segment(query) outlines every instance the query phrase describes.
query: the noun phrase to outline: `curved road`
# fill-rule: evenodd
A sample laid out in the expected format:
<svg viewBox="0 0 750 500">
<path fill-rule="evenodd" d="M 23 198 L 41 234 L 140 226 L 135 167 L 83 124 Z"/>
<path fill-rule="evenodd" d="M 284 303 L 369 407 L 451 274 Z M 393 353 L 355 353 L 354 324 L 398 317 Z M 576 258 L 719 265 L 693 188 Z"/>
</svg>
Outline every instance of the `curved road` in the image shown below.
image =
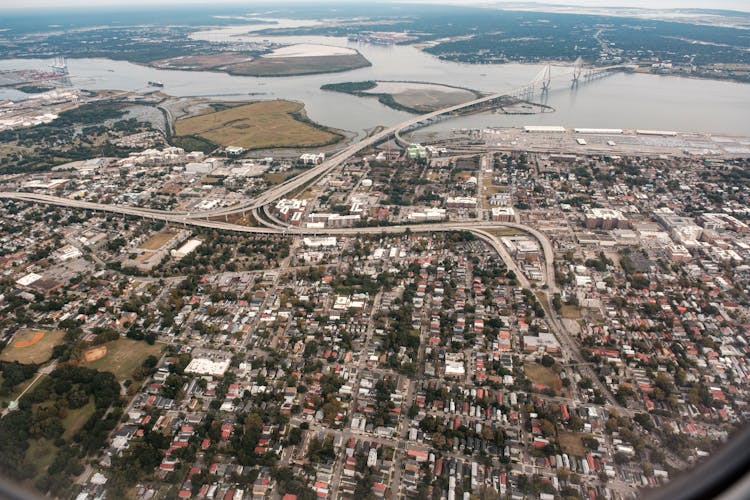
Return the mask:
<svg viewBox="0 0 750 500">
<path fill-rule="evenodd" d="M 342 164 L 361 151 L 382 141 L 406 128 L 425 122 L 441 116 L 484 104 L 513 94 L 518 89 L 514 89 L 505 92 L 493 94 L 411 118 L 400 123 L 385 129 L 350 146 L 330 157 L 317 166 L 268 190 L 258 197 L 238 205 L 187 216 L 192 219 L 203 217 L 225 216 L 254 209 L 270 203 L 303 186 L 316 178 L 329 172 Z M 526 88 L 530 83 L 521 87 Z"/>
</svg>

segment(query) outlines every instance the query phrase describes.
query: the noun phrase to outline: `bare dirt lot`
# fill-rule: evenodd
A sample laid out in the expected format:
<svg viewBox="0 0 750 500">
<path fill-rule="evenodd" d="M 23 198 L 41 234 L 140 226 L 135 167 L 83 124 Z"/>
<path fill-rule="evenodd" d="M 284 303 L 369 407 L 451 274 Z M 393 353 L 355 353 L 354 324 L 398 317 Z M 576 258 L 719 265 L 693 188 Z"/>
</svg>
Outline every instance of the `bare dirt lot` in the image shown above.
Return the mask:
<svg viewBox="0 0 750 500">
<path fill-rule="evenodd" d="M 154 251 L 159 249 L 171 240 L 177 233 L 174 231 L 169 230 L 165 230 L 154 234 L 147 240 L 138 247 L 142 249 Z"/>
<path fill-rule="evenodd" d="M 559 376 L 550 368 L 534 363 L 528 363 L 524 365 L 524 370 L 527 377 L 535 384 L 551 388 L 558 394 L 559 394 L 562 388 L 562 382 Z"/>
<path fill-rule="evenodd" d="M 581 440 L 581 436 L 579 433 L 567 432 L 560 432 L 558 436 L 558 441 L 563 452 L 573 456 L 584 457 L 586 450 Z"/>
<path fill-rule="evenodd" d="M 83 353 L 83 358 L 85 363 L 89 363 L 95 361 L 104 357 L 107 353 L 107 346 L 98 346 L 93 348 L 89 349 Z"/>
</svg>

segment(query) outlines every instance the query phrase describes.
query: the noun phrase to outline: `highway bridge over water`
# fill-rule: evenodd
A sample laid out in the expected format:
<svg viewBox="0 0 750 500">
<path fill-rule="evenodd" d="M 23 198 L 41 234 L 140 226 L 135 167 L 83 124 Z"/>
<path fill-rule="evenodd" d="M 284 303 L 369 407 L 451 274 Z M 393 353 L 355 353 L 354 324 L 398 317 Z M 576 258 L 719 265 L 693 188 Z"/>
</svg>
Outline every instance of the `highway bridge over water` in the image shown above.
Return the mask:
<svg viewBox="0 0 750 500">
<path fill-rule="evenodd" d="M 347 147 L 325 160 L 321 164 L 269 189 L 257 198 L 229 207 L 193 214 L 186 214 L 189 219 L 224 216 L 251 211 L 284 197 L 343 164 L 365 149 L 396 137 L 403 131 L 410 131 L 430 125 L 445 117 L 469 110 L 494 104 L 509 98 L 527 97 L 537 91 L 546 92 L 550 89 L 551 75 L 551 66 L 547 65 L 535 78 L 523 85 L 509 90 L 480 97 L 476 99 L 447 107 L 421 115 L 417 115 L 365 138 Z M 615 71 L 628 68 L 625 66 L 609 66 L 611 67 L 593 68 L 587 73 L 590 78 L 605 76 Z M 562 76 L 572 76 L 573 85 L 581 79 L 580 58 L 568 73 Z"/>
</svg>

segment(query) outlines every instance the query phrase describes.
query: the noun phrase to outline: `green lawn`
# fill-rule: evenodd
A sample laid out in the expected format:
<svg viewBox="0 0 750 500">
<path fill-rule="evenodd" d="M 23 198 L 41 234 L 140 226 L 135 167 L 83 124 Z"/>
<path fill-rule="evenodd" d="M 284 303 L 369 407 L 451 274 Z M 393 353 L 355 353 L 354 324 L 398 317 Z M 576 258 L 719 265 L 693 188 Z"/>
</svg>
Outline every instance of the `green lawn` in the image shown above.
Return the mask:
<svg viewBox="0 0 750 500">
<path fill-rule="evenodd" d="M 89 403 L 80 408 L 73 410 L 68 410 L 66 417 L 61 422 L 65 430 L 62 437 L 65 439 L 71 438 L 85 423 L 95 411 L 95 406 L 94 402 L 90 400 Z"/>
<path fill-rule="evenodd" d="M 107 348 L 107 354 L 101 358 L 92 362 L 83 364 L 83 366 L 101 371 L 108 371 L 113 373 L 119 382 L 130 378 L 134 370 L 142 365 L 143 361 L 150 355 L 160 357 L 163 346 L 159 344 L 150 345 L 142 341 L 137 341 L 130 339 L 119 339 L 114 341 L 104 344 Z"/>
<path fill-rule="evenodd" d="M 29 440 L 29 447 L 26 452 L 25 457 L 25 462 L 36 466 L 36 473 L 30 484 L 40 477 L 46 474 L 47 467 L 51 464 L 58 452 L 58 450 L 51 440 L 44 439 Z"/>
</svg>

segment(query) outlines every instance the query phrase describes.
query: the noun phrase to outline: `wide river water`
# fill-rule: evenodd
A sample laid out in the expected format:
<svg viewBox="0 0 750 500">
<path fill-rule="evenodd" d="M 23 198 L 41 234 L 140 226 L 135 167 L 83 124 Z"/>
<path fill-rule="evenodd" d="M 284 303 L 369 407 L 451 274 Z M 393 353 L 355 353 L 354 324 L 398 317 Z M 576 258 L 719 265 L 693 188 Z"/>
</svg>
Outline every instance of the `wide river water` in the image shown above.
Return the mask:
<svg viewBox="0 0 750 500">
<path fill-rule="evenodd" d="M 382 105 L 372 98 L 363 98 L 319 90 L 326 83 L 369 80 L 399 80 L 433 82 L 492 92 L 513 89 L 533 79 L 544 66 L 527 64 L 475 65 L 442 61 L 412 46 L 382 46 L 356 43 L 340 37 L 281 37 L 241 35 L 254 27 L 235 27 L 195 33 L 194 37 L 210 40 L 255 41 L 266 39 L 281 43 L 315 43 L 356 48 L 372 63 L 371 67 L 340 73 L 274 78 L 243 77 L 214 72 L 197 72 L 160 70 L 126 62 L 103 59 L 68 59 L 72 85 L 86 89 L 138 90 L 146 88 L 148 81 L 162 81 L 165 85 L 163 92 L 175 96 L 203 96 L 226 100 L 286 98 L 304 102 L 310 118 L 322 124 L 362 134 L 376 125 L 392 125 L 411 116 Z M 463 128 L 503 127 L 542 124 L 573 127 L 641 128 L 743 135 L 750 136 L 750 85 L 737 83 L 645 74 L 617 74 L 581 85 L 575 90 L 570 88 L 570 68 L 552 67 L 552 88 L 545 102 L 554 108 L 555 112 L 532 115 L 508 115 L 485 113 L 443 121 L 429 128 L 436 131 Z M 0 60 L 0 69 L 47 69 L 52 60 Z M 18 98 L 21 93 L 8 89 L 0 89 L 0 98 Z"/>
</svg>

